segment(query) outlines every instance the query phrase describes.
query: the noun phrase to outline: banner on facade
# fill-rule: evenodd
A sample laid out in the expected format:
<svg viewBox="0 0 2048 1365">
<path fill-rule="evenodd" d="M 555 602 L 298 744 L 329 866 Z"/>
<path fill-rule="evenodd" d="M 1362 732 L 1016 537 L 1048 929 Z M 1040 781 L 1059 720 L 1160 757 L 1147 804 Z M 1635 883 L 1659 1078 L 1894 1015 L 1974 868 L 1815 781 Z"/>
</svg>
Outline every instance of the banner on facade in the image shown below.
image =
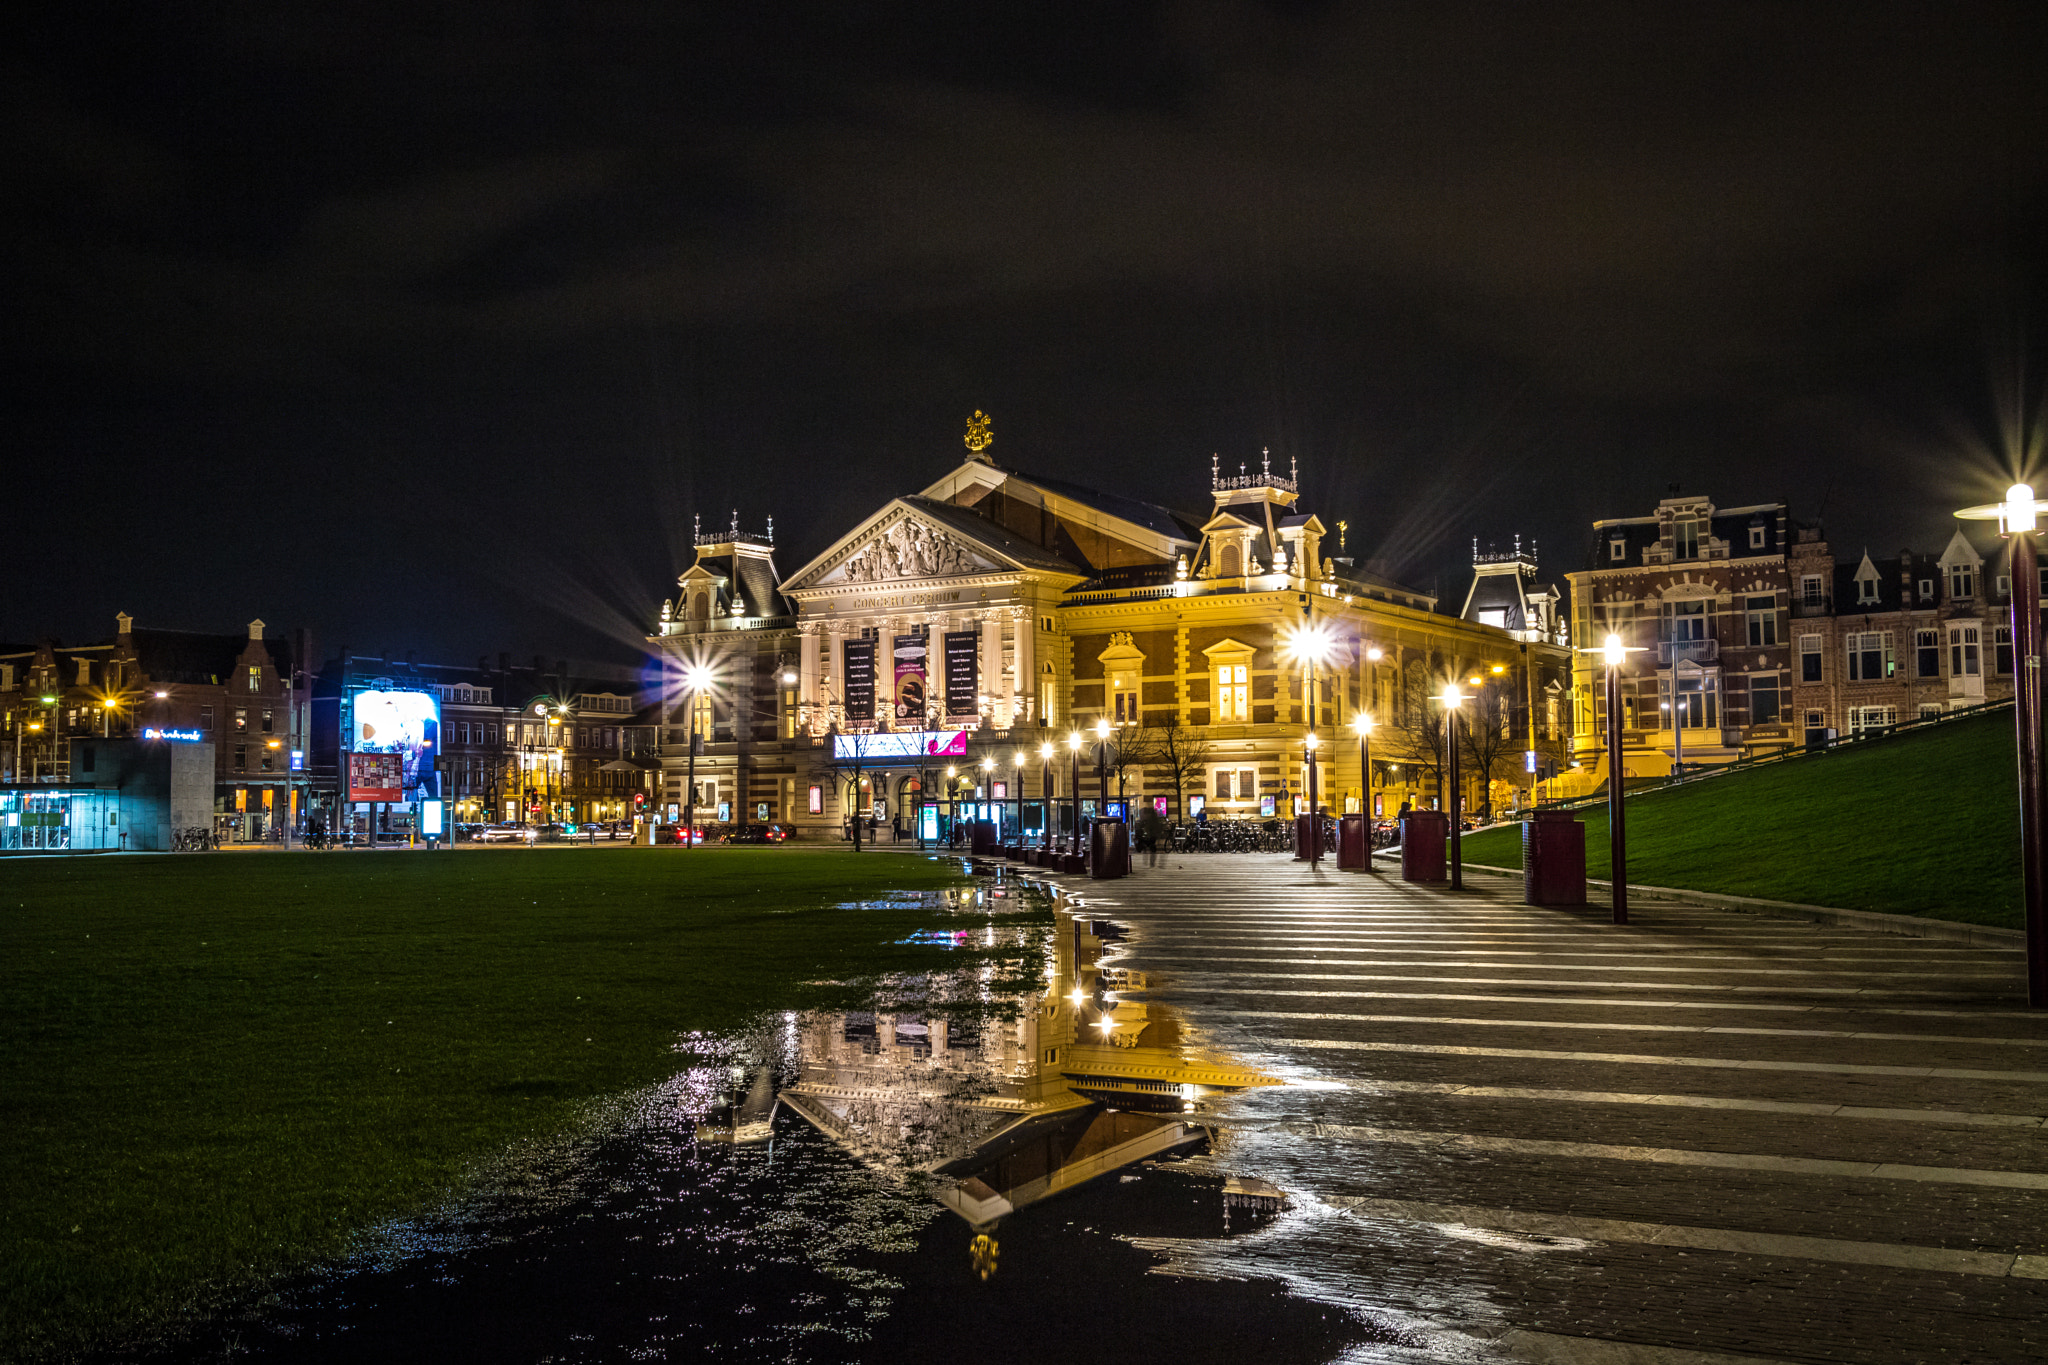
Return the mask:
<svg viewBox="0 0 2048 1365">
<path fill-rule="evenodd" d="M 873 719 L 875 703 L 875 642 L 871 640 L 848 640 L 844 646 L 845 704 L 849 719 L 866 721 Z"/>
<path fill-rule="evenodd" d="M 898 635 L 893 639 L 893 681 L 894 715 L 900 720 L 908 719 L 923 723 L 928 689 L 928 637 L 920 635 Z"/>
<path fill-rule="evenodd" d="M 953 731 L 901 731 L 833 736 L 833 758 L 838 763 L 864 762 L 880 764 L 899 763 L 926 758 L 959 758 L 967 756 L 969 735 L 965 730 Z"/>
<path fill-rule="evenodd" d="M 945 697 L 948 714 L 957 716 L 977 714 L 979 635 L 976 631 L 947 632 L 944 636 Z"/>
<path fill-rule="evenodd" d="M 349 782 L 348 801 L 398 802 L 403 800 L 404 755 L 399 752 L 350 753 L 348 774 Z"/>
</svg>

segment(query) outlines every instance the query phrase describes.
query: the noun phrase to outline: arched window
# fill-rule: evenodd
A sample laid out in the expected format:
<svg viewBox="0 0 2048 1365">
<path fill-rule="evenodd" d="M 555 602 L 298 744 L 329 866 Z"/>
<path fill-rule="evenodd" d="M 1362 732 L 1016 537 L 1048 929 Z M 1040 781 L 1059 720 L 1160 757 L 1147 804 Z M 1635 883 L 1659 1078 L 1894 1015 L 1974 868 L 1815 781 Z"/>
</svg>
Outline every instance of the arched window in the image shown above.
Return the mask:
<svg viewBox="0 0 2048 1365">
<path fill-rule="evenodd" d="M 690 613 L 693 619 L 700 621 L 708 621 L 709 611 L 709 603 L 708 594 L 701 592 L 692 594 Z"/>
<path fill-rule="evenodd" d="M 1223 546 L 1220 558 L 1219 576 L 1229 578 L 1242 577 L 1242 561 L 1239 547 L 1234 542 Z"/>
</svg>

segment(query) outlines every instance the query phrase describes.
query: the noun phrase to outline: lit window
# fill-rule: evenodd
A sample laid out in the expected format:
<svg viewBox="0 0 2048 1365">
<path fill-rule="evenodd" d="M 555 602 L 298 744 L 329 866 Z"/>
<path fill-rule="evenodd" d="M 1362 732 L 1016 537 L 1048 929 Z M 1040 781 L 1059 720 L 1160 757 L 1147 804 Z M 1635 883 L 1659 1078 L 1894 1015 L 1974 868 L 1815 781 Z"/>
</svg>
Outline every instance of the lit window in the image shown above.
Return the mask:
<svg viewBox="0 0 2048 1365">
<path fill-rule="evenodd" d="M 251 693 L 261 691 L 261 666 L 252 666 L 247 669 L 248 677 L 248 689 Z"/>
<path fill-rule="evenodd" d="M 1217 668 L 1217 722 L 1242 722 L 1248 719 L 1248 671 L 1245 665 L 1222 665 Z"/>
</svg>

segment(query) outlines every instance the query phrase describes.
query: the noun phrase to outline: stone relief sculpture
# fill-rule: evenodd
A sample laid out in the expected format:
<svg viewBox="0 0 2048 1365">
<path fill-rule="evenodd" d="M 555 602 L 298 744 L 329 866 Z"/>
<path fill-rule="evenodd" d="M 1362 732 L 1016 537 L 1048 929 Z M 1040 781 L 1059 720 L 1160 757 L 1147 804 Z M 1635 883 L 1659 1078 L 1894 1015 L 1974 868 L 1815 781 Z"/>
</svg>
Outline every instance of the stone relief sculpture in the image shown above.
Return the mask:
<svg viewBox="0 0 2048 1365">
<path fill-rule="evenodd" d="M 900 520 L 843 562 L 843 578 L 850 582 L 875 582 L 903 578 L 952 576 L 977 572 L 980 566 L 965 548 L 942 532 L 915 521 Z"/>
</svg>

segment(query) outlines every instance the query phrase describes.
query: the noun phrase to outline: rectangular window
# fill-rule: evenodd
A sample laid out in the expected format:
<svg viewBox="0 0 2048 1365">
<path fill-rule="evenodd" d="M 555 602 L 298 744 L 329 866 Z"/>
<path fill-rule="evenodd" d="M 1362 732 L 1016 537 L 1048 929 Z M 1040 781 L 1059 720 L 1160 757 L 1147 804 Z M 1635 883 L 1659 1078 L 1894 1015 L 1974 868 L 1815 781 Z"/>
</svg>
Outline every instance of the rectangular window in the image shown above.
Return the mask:
<svg viewBox="0 0 2048 1365">
<path fill-rule="evenodd" d="M 211 732 L 214 728 L 214 708 L 209 705 L 200 707 L 200 729 L 204 732 Z"/>
<path fill-rule="evenodd" d="M 1803 575 L 1800 580 L 1800 597 L 1802 605 L 1808 607 L 1821 607 L 1825 605 L 1825 595 L 1823 591 L 1822 578 L 1818 575 Z"/>
<path fill-rule="evenodd" d="M 1846 636 L 1848 675 L 1850 681 L 1868 682 L 1885 680 L 1893 676 L 1894 664 L 1891 632 L 1859 632 Z"/>
<path fill-rule="evenodd" d="M 2009 597 L 2011 590 L 2010 580 L 2008 576 L 2001 575 L 1996 578 L 1996 594 L 2001 597 Z"/>
<path fill-rule="evenodd" d="M 1918 594 L 1920 602 L 1933 602 L 1935 595 L 1935 581 L 1931 579 L 1919 579 L 1918 584 Z"/>
<path fill-rule="evenodd" d="M 1248 719 L 1248 670 L 1246 665 L 1223 665 L 1216 668 L 1217 718 L 1218 723 L 1242 722 Z"/>
<path fill-rule="evenodd" d="M 1852 734 L 1891 727 L 1896 724 L 1896 708 L 1891 706 L 1850 707 L 1848 715 L 1849 730 Z"/>
<path fill-rule="evenodd" d="M 1220 801 L 1227 801 L 1232 799 L 1233 789 L 1233 771 L 1229 769 L 1217 769 L 1214 773 L 1214 798 Z"/>
<path fill-rule="evenodd" d="M 1939 677 L 1940 653 L 1938 632 L 1929 628 L 1915 631 L 1916 675 L 1922 679 Z"/>
<path fill-rule="evenodd" d="M 1751 677 L 1750 683 L 1751 725 L 1766 725 L 1778 723 L 1782 715 L 1779 679 L 1776 674 Z"/>
<path fill-rule="evenodd" d="M 1974 598 L 1974 571 L 1971 566 L 1957 565 L 1948 570 L 1948 583 L 1949 595 L 1952 600 Z"/>
<path fill-rule="evenodd" d="M 1746 613 L 1748 638 L 1748 645 L 1759 647 L 1777 645 L 1777 615 L 1774 597 L 1768 596 L 1748 597 Z"/>
<path fill-rule="evenodd" d="M 274 715 L 271 710 L 266 709 L 261 712 L 261 732 L 267 734 L 274 733 Z"/>
<path fill-rule="evenodd" d="M 1813 683 L 1822 681 L 1822 636 L 1816 635 L 1800 635 L 1799 644 L 1802 682 Z"/>
<path fill-rule="evenodd" d="M 1706 638 L 1706 602 L 1697 600 L 1672 604 L 1672 641 L 1677 642 L 1699 641 Z"/>
<path fill-rule="evenodd" d="M 237 745 L 233 752 L 233 770 L 237 772 L 247 772 L 247 753 L 246 746 Z"/>
<path fill-rule="evenodd" d="M 1942 714 L 1942 706 L 1937 703 L 1920 703 L 1918 709 L 1918 718 L 1923 721 L 1938 719 Z"/>
<path fill-rule="evenodd" d="M 1765 526 L 1751 526 L 1749 530 L 1749 549 L 1765 549 L 1767 533 Z"/>
<path fill-rule="evenodd" d="M 259 767 L 262 772 L 273 772 L 274 758 L 273 752 L 266 747 L 259 751 Z"/>
<path fill-rule="evenodd" d="M 1979 628 L 1972 626 L 1950 627 L 1951 677 L 1970 677 L 1979 676 L 1981 672 Z"/>
<path fill-rule="evenodd" d="M 1237 782 L 1238 800 L 1245 801 L 1256 799 L 1258 795 L 1258 776 L 1256 768 L 1239 768 L 1237 772 Z"/>
<path fill-rule="evenodd" d="M 2010 676 L 2014 670 L 2014 655 L 2011 626 L 1998 626 L 1993 628 L 1994 662 L 1994 673 L 2003 676 Z"/>
<path fill-rule="evenodd" d="M 1624 538 L 1616 537 L 1610 543 L 1610 562 L 1620 562 L 1626 559 L 1626 543 Z"/>
<path fill-rule="evenodd" d="M 253 693 L 261 690 L 261 679 L 262 671 L 260 666 L 250 666 L 247 671 L 247 683 L 248 691 Z"/>
<path fill-rule="evenodd" d="M 238 733 L 247 731 L 248 725 L 248 714 L 246 708 L 236 707 L 233 712 L 233 729 Z"/>
<path fill-rule="evenodd" d="M 1856 580 L 1857 594 L 1857 601 L 1859 605 L 1875 604 L 1879 599 L 1879 585 L 1878 580 L 1871 578 L 1861 578 Z"/>
<path fill-rule="evenodd" d="M 1674 541 L 1673 556 L 1675 560 L 1691 560 L 1699 557 L 1699 530 L 1697 521 L 1690 518 L 1680 518 L 1674 522 Z"/>
</svg>

